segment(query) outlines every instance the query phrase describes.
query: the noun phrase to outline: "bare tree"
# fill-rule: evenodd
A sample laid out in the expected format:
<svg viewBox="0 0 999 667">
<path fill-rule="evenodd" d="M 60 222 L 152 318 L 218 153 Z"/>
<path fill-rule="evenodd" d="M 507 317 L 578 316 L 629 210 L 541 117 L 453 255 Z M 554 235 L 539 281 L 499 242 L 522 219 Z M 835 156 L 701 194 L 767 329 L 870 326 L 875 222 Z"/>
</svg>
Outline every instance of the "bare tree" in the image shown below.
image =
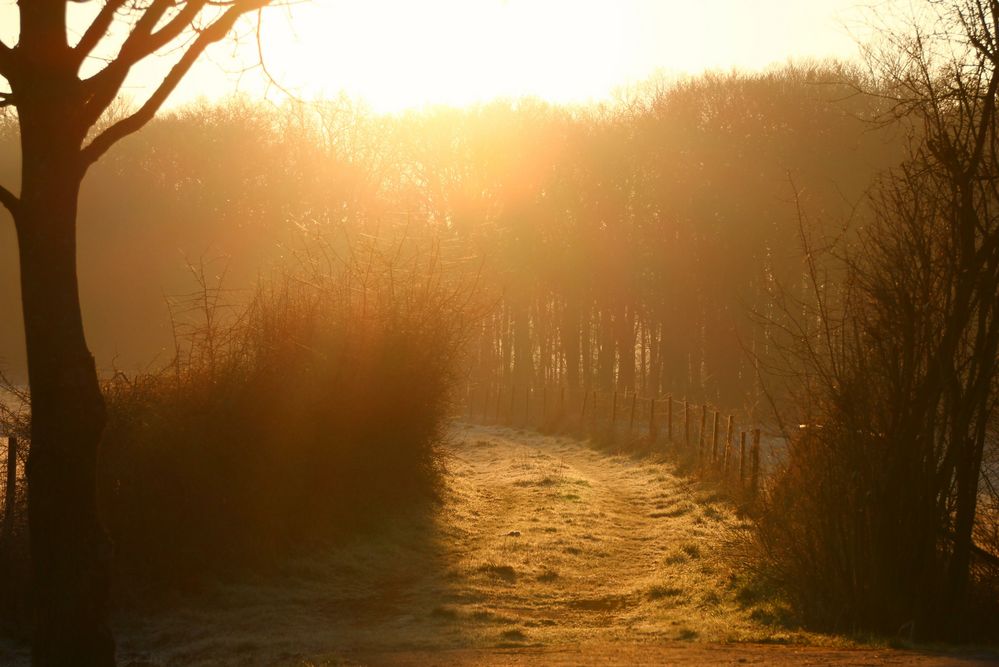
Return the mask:
<svg viewBox="0 0 999 667">
<path fill-rule="evenodd" d="M 880 97 L 890 103 L 887 120 L 907 127 L 913 143 L 907 160 L 882 178 L 870 196 L 870 216 L 845 260 L 833 263 L 846 274 L 830 286 L 812 254 L 818 244 L 805 242 L 811 303 L 788 304 L 800 314 L 787 324 L 791 369 L 802 402 L 795 423 L 822 424 L 792 437 L 789 465 L 773 486 L 761 534 L 808 614 L 819 622 L 889 632 L 908 626 L 921 633 L 966 638 L 982 615 L 969 613 L 974 531 L 982 481 L 983 459 L 999 396 L 999 157 L 996 113 L 999 88 L 999 0 L 949 0 L 929 3 L 931 24 L 894 37 L 874 57 Z"/>
<path fill-rule="evenodd" d="M 71 43 L 67 23 L 67 0 L 21 0 L 19 7 L 19 35 L 17 45 L 0 44 L 0 73 L 11 89 L 1 95 L 2 104 L 16 109 L 20 132 L 21 162 L 21 194 L 0 187 L 0 201 L 11 213 L 16 226 L 32 408 L 31 449 L 28 466 L 29 510 L 35 601 L 34 665 L 114 665 L 114 642 L 106 620 L 111 548 L 98 516 L 95 495 L 97 454 L 106 416 L 94 361 L 85 339 L 78 292 L 76 257 L 76 219 L 80 185 L 88 169 L 119 140 L 146 125 L 208 46 L 229 34 L 242 16 L 260 11 L 271 0 L 105 0 L 75 44 Z M 96 127 L 135 65 L 165 52 L 174 53 L 174 65 L 136 111 L 102 128 Z M 96 73 L 82 77 L 90 58 L 114 53 Z"/>
</svg>

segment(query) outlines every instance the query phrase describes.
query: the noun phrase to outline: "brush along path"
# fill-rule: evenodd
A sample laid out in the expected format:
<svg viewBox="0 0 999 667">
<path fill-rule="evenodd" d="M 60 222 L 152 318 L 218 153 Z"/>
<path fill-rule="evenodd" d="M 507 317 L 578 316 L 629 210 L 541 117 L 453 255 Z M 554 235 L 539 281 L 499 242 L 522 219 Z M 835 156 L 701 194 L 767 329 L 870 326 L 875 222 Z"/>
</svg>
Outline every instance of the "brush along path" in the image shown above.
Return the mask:
<svg viewBox="0 0 999 667">
<path fill-rule="evenodd" d="M 529 665 L 642 664 L 969 664 L 973 662 L 886 651 L 731 643 L 762 641 L 806 641 L 812 638 L 767 626 L 780 611 L 752 600 L 726 551 L 743 524 L 723 502 L 675 475 L 667 462 L 604 453 L 572 440 L 495 428 L 456 426 L 446 447 L 448 474 L 443 502 L 431 511 L 401 518 L 396 527 L 290 564 L 283 572 L 253 581 L 221 585 L 213 593 L 182 599 L 169 611 L 123 614 L 117 625 L 122 665 L 524 664 Z M 0 649 L 0 663 L 14 658 Z"/>
</svg>

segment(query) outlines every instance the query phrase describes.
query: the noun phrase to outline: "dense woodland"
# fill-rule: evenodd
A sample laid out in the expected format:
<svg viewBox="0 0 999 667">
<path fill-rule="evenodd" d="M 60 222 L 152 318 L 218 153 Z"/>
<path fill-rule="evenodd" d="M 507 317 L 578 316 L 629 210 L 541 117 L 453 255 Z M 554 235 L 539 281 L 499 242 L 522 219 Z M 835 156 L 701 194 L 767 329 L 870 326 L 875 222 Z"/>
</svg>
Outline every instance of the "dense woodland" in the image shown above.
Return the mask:
<svg viewBox="0 0 999 667">
<path fill-rule="evenodd" d="M 89 337 L 103 371 L 162 367 L 175 357 L 169 301 L 198 287 L 188 268 L 210 259 L 210 282 L 224 274 L 224 303 L 239 304 L 263 274 L 299 255 L 314 234 L 433 236 L 447 257 L 481 263 L 477 279 L 491 311 L 469 351 L 468 383 L 482 391 L 489 386 L 566 386 L 573 395 L 586 388 L 684 395 L 740 409 L 761 401 L 751 354 L 762 353 L 768 334 L 751 314 L 772 312 L 775 287 L 805 288 L 798 211 L 830 233 L 850 232 L 875 174 L 898 163 L 907 138 L 897 127 L 879 128 L 879 102 L 858 92 L 864 77 L 832 64 L 784 67 L 760 75 L 720 74 L 654 85 L 605 108 L 558 108 L 539 101 L 497 102 L 465 110 L 435 109 L 384 118 L 344 100 L 277 108 L 236 99 L 219 106 L 197 105 L 168 114 L 126 141 L 95 167 L 84 186 L 81 205 L 80 272 Z M 13 242 L 2 242 L 5 293 L 0 296 L 5 320 L 18 322 Z M 21 377 L 19 326 L 3 327 L 4 371 Z M 16 150 L 3 150 L 2 175 L 14 174 Z M 10 120 L 2 133 L 8 147 L 17 137 Z"/>
</svg>

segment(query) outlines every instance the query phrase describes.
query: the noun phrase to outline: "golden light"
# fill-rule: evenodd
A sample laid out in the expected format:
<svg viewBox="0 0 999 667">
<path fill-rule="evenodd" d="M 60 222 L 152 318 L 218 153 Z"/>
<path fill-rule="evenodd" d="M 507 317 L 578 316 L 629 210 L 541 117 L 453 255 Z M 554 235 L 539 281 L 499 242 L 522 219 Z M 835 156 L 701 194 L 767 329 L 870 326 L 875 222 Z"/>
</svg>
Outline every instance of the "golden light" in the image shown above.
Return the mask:
<svg viewBox="0 0 999 667">
<path fill-rule="evenodd" d="M 629 40 L 624 30 L 628 9 L 608 3 L 585 3 L 556 0 L 544 2 L 517 0 L 432 0 L 417 2 L 372 1 L 368 2 L 340 2 L 297 7 L 286 20 L 273 16 L 264 24 L 267 66 L 282 85 L 307 94 L 335 94 L 342 90 L 367 100 L 376 110 L 391 111 L 427 104 L 461 105 L 499 96 L 536 96 L 562 102 L 600 96 L 619 83 L 630 55 Z"/>
<path fill-rule="evenodd" d="M 555 102 L 584 102 L 609 99 L 617 88 L 640 82 L 663 70 L 668 75 L 697 74 L 705 70 L 758 69 L 793 58 L 855 57 L 857 50 L 849 29 L 861 14 L 856 0 L 586 0 L 297 0 L 265 9 L 260 37 L 268 72 L 281 87 L 302 98 L 344 94 L 365 100 L 375 111 L 389 112 L 435 104 L 459 106 L 494 98 L 532 96 Z M 255 25 L 246 21 L 238 41 L 227 40 L 212 47 L 171 97 L 169 105 L 182 104 L 199 97 L 216 98 L 238 90 L 254 98 L 266 92 L 281 97 L 259 72 L 247 71 L 257 60 Z M 135 69 L 123 90 L 138 100 L 144 98 L 174 61 L 169 50 L 160 61 Z M 70 3 L 70 32 L 78 38 L 102 4 L 98 2 Z M 0 37 L 11 43 L 16 39 L 16 4 L 0 5 Z M 99 57 L 85 67 L 84 76 L 104 65 Z"/>
<path fill-rule="evenodd" d="M 663 0 L 316 0 L 266 12 L 260 38 L 269 72 L 281 86 L 304 98 L 344 93 L 364 100 L 377 111 L 390 112 L 437 103 L 458 106 L 499 97 L 534 96 L 553 102 L 584 102 L 611 97 L 616 88 L 643 81 L 661 69 L 670 74 L 695 74 L 706 69 L 756 69 L 794 57 L 851 57 L 854 52 L 853 40 L 839 21 L 855 7 L 855 0 L 820 0 L 810 3 L 781 0 L 707 0 L 697 3 Z M 233 52 L 232 47 L 223 45 L 215 49 L 214 65 L 202 65 L 175 100 L 226 88 L 218 65 Z M 245 63 L 257 58 L 255 40 L 236 49 Z M 260 82 L 245 76 L 238 85 L 249 94 L 259 94 Z"/>
</svg>

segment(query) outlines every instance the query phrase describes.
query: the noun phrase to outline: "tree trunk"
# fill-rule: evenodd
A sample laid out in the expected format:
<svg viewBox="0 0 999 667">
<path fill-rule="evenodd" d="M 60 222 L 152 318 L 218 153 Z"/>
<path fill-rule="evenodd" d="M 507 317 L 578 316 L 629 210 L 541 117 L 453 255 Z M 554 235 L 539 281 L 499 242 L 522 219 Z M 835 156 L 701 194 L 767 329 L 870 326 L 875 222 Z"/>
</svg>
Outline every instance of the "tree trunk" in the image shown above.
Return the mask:
<svg viewBox="0 0 999 667">
<path fill-rule="evenodd" d="M 963 612 L 966 608 L 974 524 L 977 513 L 977 506 L 985 433 L 982 431 L 968 436 L 964 442 L 956 473 L 954 540 L 954 548 L 948 570 L 950 600 L 954 625 L 953 631 L 956 636 L 961 636 L 965 618 Z"/>
<path fill-rule="evenodd" d="M 529 300 L 522 294 L 518 294 L 510 301 L 513 308 L 513 384 L 522 392 L 532 385 L 534 377 L 533 356 L 533 347 L 530 335 L 530 317 Z"/>
<path fill-rule="evenodd" d="M 510 319 L 510 307 L 508 301 L 504 306 L 501 312 L 501 324 L 499 332 L 502 351 L 502 375 L 501 386 L 510 387 L 512 383 L 512 362 L 513 358 L 512 327 Z"/>
<path fill-rule="evenodd" d="M 614 321 L 618 364 L 617 389 L 620 393 L 625 394 L 634 390 L 636 373 L 635 346 L 636 333 L 635 328 L 635 315 L 634 308 L 621 305 L 617 310 Z"/>
<path fill-rule="evenodd" d="M 27 467 L 29 518 L 35 612 L 33 665 L 114 665 L 114 644 L 107 620 L 111 548 L 98 516 L 96 496 L 97 454 L 106 416 L 94 363 L 84 336 L 77 283 L 75 225 L 81 175 L 76 137 L 67 129 L 66 109 L 57 106 L 36 114 L 25 108 L 20 109 L 22 148 L 22 186 L 20 206 L 15 216 L 20 256 L 21 284 L 32 410 L 31 445 Z"/>
<path fill-rule="evenodd" d="M 605 307 L 601 306 L 598 310 L 600 326 L 597 355 L 597 387 L 604 391 L 612 391 L 614 387 L 615 375 L 615 340 L 611 312 Z"/>
<path fill-rule="evenodd" d="M 661 385 L 662 365 L 661 342 L 661 336 L 662 328 L 661 324 L 657 320 L 650 328 L 650 340 L 649 344 L 650 364 L 649 377 L 650 375 L 650 386 L 647 395 L 654 397 L 658 397 L 664 390 Z"/>
<path fill-rule="evenodd" d="M 581 387 L 584 393 L 588 392 L 592 386 L 594 377 L 593 370 L 593 352 L 592 348 L 593 340 L 593 303 L 587 303 L 581 312 L 580 331 L 580 337 L 581 349 L 580 353 L 581 367 Z"/>
<path fill-rule="evenodd" d="M 561 338 L 565 356 L 566 374 L 566 379 L 568 386 L 570 401 L 573 405 L 581 399 L 580 364 L 580 316 L 579 307 L 574 297 L 570 296 L 566 301 L 563 311 L 562 334 Z"/>
</svg>

